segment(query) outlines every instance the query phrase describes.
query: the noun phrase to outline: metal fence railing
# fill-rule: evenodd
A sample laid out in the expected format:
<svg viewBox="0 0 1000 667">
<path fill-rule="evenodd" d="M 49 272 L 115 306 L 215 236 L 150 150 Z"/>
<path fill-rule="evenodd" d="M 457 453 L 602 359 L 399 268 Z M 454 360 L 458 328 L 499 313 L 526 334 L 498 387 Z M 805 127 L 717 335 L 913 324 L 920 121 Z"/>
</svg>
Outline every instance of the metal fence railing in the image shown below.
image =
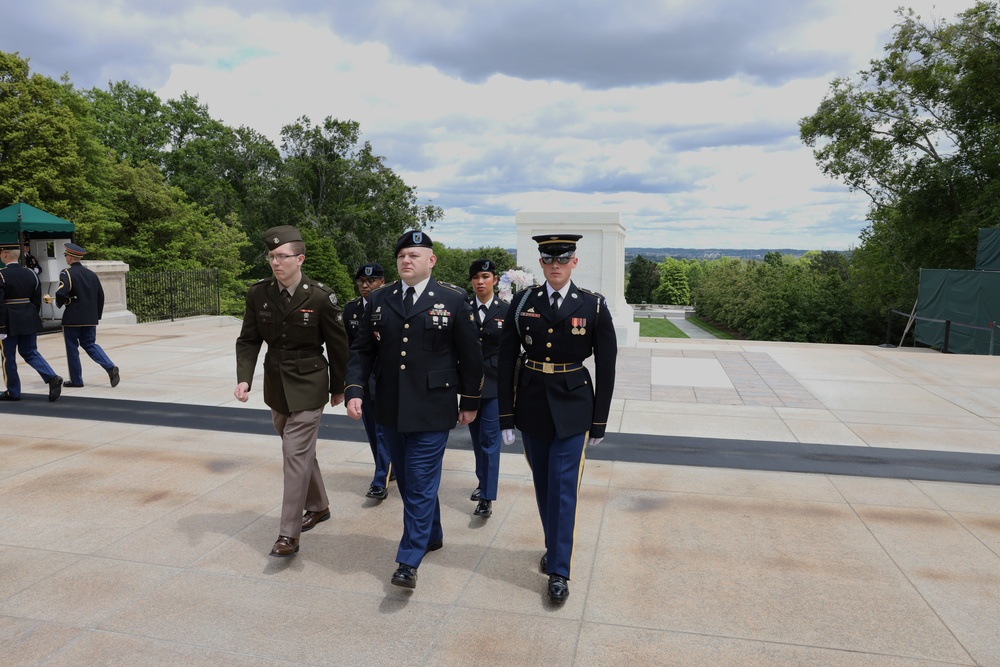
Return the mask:
<svg viewBox="0 0 1000 667">
<path fill-rule="evenodd" d="M 909 321 L 904 330 L 903 336 L 900 341 L 900 346 L 910 329 L 912 322 L 920 320 L 944 325 L 943 331 L 941 353 L 949 353 L 949 345 L 952 333 L 952 327 L 958 327 L 975 331 L 984 331 L 989 333 L 988 346 L 988 355 L 993 357 L 996 326 L 997 322 L 991 322 L 985 326 L 974 325 L 948 320 L 918 316 L 913 313 L 907 313 L 890 308 L 887 315 L 887 321 L 886 342 L 880 347 L 896 347 L 892 342 L 892 318 L 894 314 L 907 317 Z M 914 345 L 916 342 L 916 336 L 914 332 Z"/>
<path fill-rule="evenodd" d="M 219 315 L 221 311 L 221 293 L 219 272 L 215 270 L 196 271 L 168 271 L 130 272 L 126 274 L 126 289 L 128 308 L 136 317 L 139 323 L 165 320 L 202 315 Z"/>
</svg>

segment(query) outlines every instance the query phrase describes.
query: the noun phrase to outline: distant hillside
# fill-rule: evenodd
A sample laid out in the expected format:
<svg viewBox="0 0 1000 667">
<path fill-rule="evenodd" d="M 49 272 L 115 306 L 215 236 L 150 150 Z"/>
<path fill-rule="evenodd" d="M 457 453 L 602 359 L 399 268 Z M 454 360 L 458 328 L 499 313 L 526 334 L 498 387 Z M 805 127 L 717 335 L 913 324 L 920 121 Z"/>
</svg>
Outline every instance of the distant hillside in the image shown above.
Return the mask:
<svg viewBox="0 0 1000 667">
<path fill-rule="evenodd" d="M 668 257 L 679 259 L 697 259 L 702 260 L 717 259 L 723 257 L 733 257 L 743 259 L 753 259 L 762 260 L 768 252 L 778 252 L 784 255 L 799 257 L 805 254 L 808 250 L 783 248 L 747 249 L 731 249 L 719 248 L 701 249 L 679 248 L 627 248 L 625 250 L 625 263 L 631 262 L 635 257 L 640 255 L 649 260 L 659 262 Z"/>
</svg>

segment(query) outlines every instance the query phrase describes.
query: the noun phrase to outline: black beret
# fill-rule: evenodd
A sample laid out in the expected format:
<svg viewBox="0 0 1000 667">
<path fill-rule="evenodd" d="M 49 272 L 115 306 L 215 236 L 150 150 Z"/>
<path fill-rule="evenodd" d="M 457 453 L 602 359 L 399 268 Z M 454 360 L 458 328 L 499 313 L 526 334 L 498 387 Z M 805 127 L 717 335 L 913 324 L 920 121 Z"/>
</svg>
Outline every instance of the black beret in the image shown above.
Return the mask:
<svg viewBox="0 0 1000 667">
<path fill-rule="evenodd" d="M 538 243 L 538 248 L 541 255 L 550 256 L 557 256 L 576 251 L 576 244 L 582 237 L 582 235 L 576 234 L 547 234 L 543 235 L 533 236 L 532 239 Z"/>
<path fill-rule="evenodd" d="M 355 277 L 356 280 L 363 277 L 374 278 L 384 278 L 385 273 L 383 267 L 377 263 L 367 263 L 358 268 Z"/>
<path fill-rule="evenodd" d="M 469 278 L 471 279 L 481 272 L 487 272 L 491 273 L 495 276 L 497 273 L 497 267 L 491 260 L 483 258 L 477 260 L 471 264 L 469 271 Z"/>
<path fill-rule="evenodd" d="M 410 230 L 403 234 L 396 242 L 395 251 L 397 255 L 401 249 L 409 247 L 421 247 L 434 248 L 430 236 L 421 230 Z"/>
<path fill-rule="evenodd" d="M 267 230 L 263 236 L 264 241 L 269 250 L 273 250 L 288 243 L 297 241 L 301 242 L 302 238 L 298 229 L 290 225 L 282 225 Z"/>
</svg>

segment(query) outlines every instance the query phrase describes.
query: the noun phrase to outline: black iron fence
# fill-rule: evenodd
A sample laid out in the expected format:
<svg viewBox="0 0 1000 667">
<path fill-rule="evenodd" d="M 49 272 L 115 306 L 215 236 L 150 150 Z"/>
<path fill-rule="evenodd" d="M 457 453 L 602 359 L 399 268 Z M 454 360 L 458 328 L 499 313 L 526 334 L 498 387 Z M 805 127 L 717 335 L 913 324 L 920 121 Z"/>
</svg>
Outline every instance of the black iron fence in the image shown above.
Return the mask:
<svg viewBox="0 0 1000 667">
<path fill-rule="evenodd" d="M 135 314 L 138 322 L 160 321 L 200 315 L 219 315 L 221 311 L 221 295 L 219 274 L 217 270 L 196 271 L 162 271 L 140 272 L 131 271 L 126 274 L 126 289 L 128 310 Z"/>
</svg>

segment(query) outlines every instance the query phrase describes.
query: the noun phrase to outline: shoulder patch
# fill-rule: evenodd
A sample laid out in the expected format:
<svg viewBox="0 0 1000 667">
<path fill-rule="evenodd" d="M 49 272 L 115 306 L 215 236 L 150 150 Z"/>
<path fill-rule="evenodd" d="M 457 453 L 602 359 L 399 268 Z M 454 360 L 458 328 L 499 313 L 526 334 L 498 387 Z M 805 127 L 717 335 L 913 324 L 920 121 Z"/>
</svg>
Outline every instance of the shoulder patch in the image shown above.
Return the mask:
<svg viewBox="0 0 1000 667">
<path fill-rule="evenodd" d="M 338 306 L 338 301 L 337 297 L 335 293 L 331 291 L 331 292 L 328 293 L 328 297 L 330 301 L 334 306 Z"/>
</svg>

